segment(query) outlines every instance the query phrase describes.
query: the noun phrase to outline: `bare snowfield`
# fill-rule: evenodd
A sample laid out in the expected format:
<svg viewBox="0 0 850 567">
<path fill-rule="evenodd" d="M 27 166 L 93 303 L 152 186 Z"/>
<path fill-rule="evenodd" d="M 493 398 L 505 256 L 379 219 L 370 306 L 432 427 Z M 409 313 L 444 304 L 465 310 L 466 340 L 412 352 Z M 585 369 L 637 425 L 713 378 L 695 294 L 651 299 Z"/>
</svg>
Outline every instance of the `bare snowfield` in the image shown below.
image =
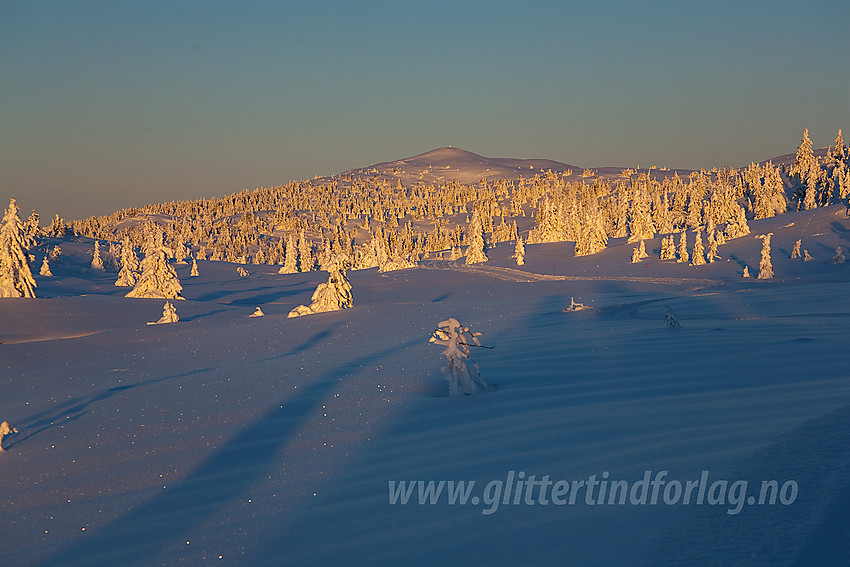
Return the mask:
<svg viewBox="0 0 850 567">
<path fill-rule="evenodd" d="M 649 260 L 630 264 L 632 246 L 614 238 L 600 254 L 576 258 L 568 242 L 527 246 L 526 266 L 515 266 L 512 242 L 488 250 L 489 262 L 473 266 L 434 260 L 417 268 L 381 274 L 374 269 L 351 272 L 354 308 L 287 320 L 289 309 L 306 302 L 325 272 L 278 275 L 276 266 L 245 266 L 249 277 L 238 277 L 235 264 L 199 261 L 200 277 L 189 278 L 189 265 L 176 265 L 186 300 L 175 302 L 180 323 L 148 326 L 162 314 L 163 300 L 127 299 L 112 274 L 87 271 L 91 240 L 62 241 L 63 263 L 52 264 L 54 278 L 37 276 L 39 299 L 0 300 L 0 375 L 2 416 L 20 431 L 4 439 L 0 554 L 4 565 L 506 565 L 849 565 L 850 377 L 845 349 L 850 331 L 850 264 L 832 264 L 836 245 L 848 246 L 850 222 L 841 206 L 832 206 L 750 222 L 752 233 L 720 246 L 721 261 L 698 267 L 658 260 L 660 237 L 646 242 Z M 439 321 L 452 316 L 484 336 L 474 355 L 492 392 L 448 398 L 441 351 L 427 340 Z M 773 232 L 774 280 L 742 279 L 743 265 L 757 275 L 762 234 Z M 806 263 L 788 258 L 798 237 L 816 260 Z M 772 503 L 761 494 L 762 482 L 776 481 Z M 682 326 L 667 329 L 663 317 L 672 311 Z M 590 309 L 567 312 L 572 297 Z M 469 493 L 451 496 L 462 480 Z M 267 316 L 248 318 L 258 305 Z"/>
</svg>

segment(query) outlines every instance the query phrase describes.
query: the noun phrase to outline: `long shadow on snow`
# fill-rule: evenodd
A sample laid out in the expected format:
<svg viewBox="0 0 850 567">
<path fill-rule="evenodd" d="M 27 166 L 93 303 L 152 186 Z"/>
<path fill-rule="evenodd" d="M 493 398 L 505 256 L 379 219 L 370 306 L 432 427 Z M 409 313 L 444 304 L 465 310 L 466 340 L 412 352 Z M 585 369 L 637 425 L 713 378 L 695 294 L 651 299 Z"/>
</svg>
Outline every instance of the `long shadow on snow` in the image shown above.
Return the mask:
<svg viewBox="0 0 850 567">
<path fill-rule="evenodd" d="M 10 448 L 48 429 L 76 419 L 89 411 L 89 407 L 95 403 L 109 398 L 120 392 L 165 381 L 194 375 L 212 370 L 211 368 L 193 370 L 183 373 L 144 381 L 134 384 L 130 384 L 112 387 L 86 398 L 78 397 L 65 402 L 47 412 L 42 412 L 32 415 L 22 421 L 26 424 L 21 429 L 21 433 L 14 435 L 14 441 L 6 446 Z"/>
<path fill-rule="evenodd" d="M 218 301 L 225 297 L 256 292 L 260 292 L 272 289 L 279 290 L 275 293 L 269 293 L 255 297 L 274 296 L 278 296 L 283 297 L 306 292 L 311 286 L 315 287 L 315 284 L 307 280 L 303 280 L 298 282 L 287 284 L 262 286 L 251 289 L 228 289 L 227 284 L 223 284 L 224 289 L 219 289 L 190 299 L 197 301 Z M 236 300 L 232 303 L 237 304 L 242 300 Z M 283 288 L 290 288 L 284 292 Z"/>
<path fill-rule="evenodd" d="M 154 563 L 157 550 L 179 541 L 182 535 L 211 518 L 256 482 L 267 477 L 268 471 L 279 466 L 280 460 L 279 452 L 297 433 L 301 424 L 314 412 L 326 395 L 338 386 L 338 381 L 376 360 L 380 360 L 412 345 L 414 341 L 406 342 L 350 361 L 329 372 L 277 407 L 259 418 L 221 448 L 184 480 L 98 531 L 84 535 L 84 539 L 53 555 L 41 563 L 46 566 L 147 565 Z"/>
</svg>

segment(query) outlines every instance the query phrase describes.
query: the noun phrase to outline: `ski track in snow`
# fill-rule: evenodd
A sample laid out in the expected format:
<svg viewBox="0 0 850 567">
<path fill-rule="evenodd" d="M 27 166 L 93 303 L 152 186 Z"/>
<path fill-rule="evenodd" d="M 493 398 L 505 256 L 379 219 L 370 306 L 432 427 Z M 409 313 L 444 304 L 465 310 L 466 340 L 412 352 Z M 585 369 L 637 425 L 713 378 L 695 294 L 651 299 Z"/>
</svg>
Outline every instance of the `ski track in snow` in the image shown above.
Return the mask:
<svg viewBox="0 0 850 567">
<path fill-rule="evenodd" d="M 430 261 L 421 263 L 418 267 L 435 270 L 448 270 L 480 274 L 502 280 L 520 283 L 524 282 L 559 281 L 615 281 L 669 285 L 722 285 L 722 281 L 709 279 L 691 278 L 678 278 L 627 276 L 585 276 L 542 274 L 511 268 L 478 264 L 466 265 L 458 264 L 442 261 Z"/>
</svg>

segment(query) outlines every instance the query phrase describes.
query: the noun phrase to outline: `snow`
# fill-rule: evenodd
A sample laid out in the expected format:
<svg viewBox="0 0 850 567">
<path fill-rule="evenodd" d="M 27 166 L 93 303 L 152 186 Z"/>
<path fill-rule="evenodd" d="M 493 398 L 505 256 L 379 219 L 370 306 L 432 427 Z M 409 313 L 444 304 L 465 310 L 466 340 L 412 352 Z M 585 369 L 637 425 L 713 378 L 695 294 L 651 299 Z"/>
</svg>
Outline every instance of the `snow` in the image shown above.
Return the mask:
<svg viewBox="0 0 850 567">
<path fill-rule="evenodd" d="M 174 266 L 183 285 L 179 324 L 145 325 L 162 315 L 163 299 L 126 299 L 110 273 L 89 271 L 91 239 L 47 239 L 44 250 L 61 243 L 63 262 L 51 264 L 54 277 L 36 276 L 38 298 L 0 300 L 0 419 L 19 431 L 3 437 L 0 548 L 7 565 L 272 565 L 285 564 L 404 565 L 753 565 L 848 564 L 850 437 L 850 382 L 845 353 L 850 328 L 849 265 L 831 263 L 837 246 L 847 247 L 850 222 L 839 205 L 748 222 L 753 232 L 719 246 L 720 260 L 701 266 L 659 260 L 661 236 L 644 241 L 649 258 L 633 265 L 625 236 L 598 254 L 574 258 L 571 242 L 526 245 L 524 267 L 516 266 L 513 241 L 488 248 L 489 262 L 430 261 L 411 269 L 382 273 L 375 268 L 349 272 L 354 307 L 291 320 L 285 316 L 328 278 L 325 272 L 278 274 L 278 266 L 257 265 L 242 279 L 231 262 L 199 261 L 199 277 L 188 278 L 191 265 Z M 733 516 L 733 505 L 609 505 L 502 504 L 488 515 L 483 504 L 389 504 L 388 482 L 475 480 L 474 494 L 519 472 L 554 481 L 599 478 L 637 482 L 648 472 L 667 471 L 667 480 L 747 480 L 752 495 L 762 480 L 796 481 L 800 492 L 791 505 L 745 505 Z M 483 334 L 490 349 L 477 349 L 473 356 L 493 391 L 451 398 L 441 371 L 446 359 L 427 341 L 436 323 L 452 317 Z M 773 279 L 741 278 L 744 266 L 758 267 L 764 234 L 772 233 Z M 789 258 L 795 241 L 803 240 L 816 259 L 805 263 Z M 680 326 L 668 329 L 664 317 L 672 312 Z M 265 317 L 245 316 L 258 307 Z"/>
</svg>

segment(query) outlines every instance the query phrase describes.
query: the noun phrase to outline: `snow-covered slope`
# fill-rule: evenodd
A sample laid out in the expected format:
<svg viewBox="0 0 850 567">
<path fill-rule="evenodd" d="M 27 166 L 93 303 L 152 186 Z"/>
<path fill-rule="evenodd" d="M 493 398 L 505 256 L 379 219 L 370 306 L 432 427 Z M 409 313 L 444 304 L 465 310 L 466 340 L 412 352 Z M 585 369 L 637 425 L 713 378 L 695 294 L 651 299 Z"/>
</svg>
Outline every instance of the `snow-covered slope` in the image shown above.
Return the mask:
<svg viewBox="0 0 850 567">
<path fill-rule="evenodd" d="M 850 225 L 842 207 L 833 206 L 751 222 L 752 234 L 720 246 L 721 261 L 697 267 L 657 260 L 661 238 L 646 241 L 648 260 L 630 264 L 632 246 L 614 238 L 602 253 L 575 259 L 570 242 L 528 245 L 524 267 L 512 262 L 513 242 L 486 251 L 491 261 L 471 266 L 433 260 L 417 268 L 381 274 L 374 269 L 350 272 L 354 308 L 288 320 L 285 315 L 328 277 L 324 272 L 277 274 L 277 266 L 245 266 L 250 275 L 240 278 L 233 263 L 199 261 L 199 277 L 189 278 L 190 265 L 176 265 L 184 289 L 177 324 L 147 325 L 161 316 L 164 300 L 126 299 L 113 274 L 89 271 L 91 243 L 62 241 L 63 261 L 50 264 L 55 277 L 38 276 L 37 300 L 0 300 L 0 416 L 20 431 L 4 439 L 0 552 L 6 565 L 469 565 L 842 565 L 850 563 L 847 474 L 850 469 L 850 380 L 845 353 L 850 327 L 850 264 L 832 264 L 835 246 L 848 244 Z M 473 354 L 493 392 L 448 398 L 440 348 L 427 342 L 438 322 L 452 316 L 484 336 Z M 448 484 L 433 504 L 419 504 L 416 484 L 408 504 L 390 503 L 403 481 L 475 481 L 466 504 L 449 504 Z M 757 274 L 761 242 L 756 236 L 773 231 L 774 280 L 743 279 L 743 265 Z M 585 484 L 605 480 L 608 493 L 623 480 L 636 498 L 620 504 Z M 761 482 L 775 480 L 785 491 L 773 505 L 758 503 Z M 646 470 L 659 488 L 656 504 L 639 502 Z M 676 491 L 706 475 L 701 505 L 695 488 L 688 505 Z M 806 263 L 788 258 L 797 238 L 816 260 Z M 532 477 L 552 483 L 542 499 L 539 485 L 515 484 Z M 682 327 L 665 328 L 664 315 L 672 310 Z M 563 479 L 577 496 L 555 492 L 555 483 Z M 566 312 L 572 298 L 590 308 Z M 259 305 L 266 316 L 248 318 Z"/>
</svg>

